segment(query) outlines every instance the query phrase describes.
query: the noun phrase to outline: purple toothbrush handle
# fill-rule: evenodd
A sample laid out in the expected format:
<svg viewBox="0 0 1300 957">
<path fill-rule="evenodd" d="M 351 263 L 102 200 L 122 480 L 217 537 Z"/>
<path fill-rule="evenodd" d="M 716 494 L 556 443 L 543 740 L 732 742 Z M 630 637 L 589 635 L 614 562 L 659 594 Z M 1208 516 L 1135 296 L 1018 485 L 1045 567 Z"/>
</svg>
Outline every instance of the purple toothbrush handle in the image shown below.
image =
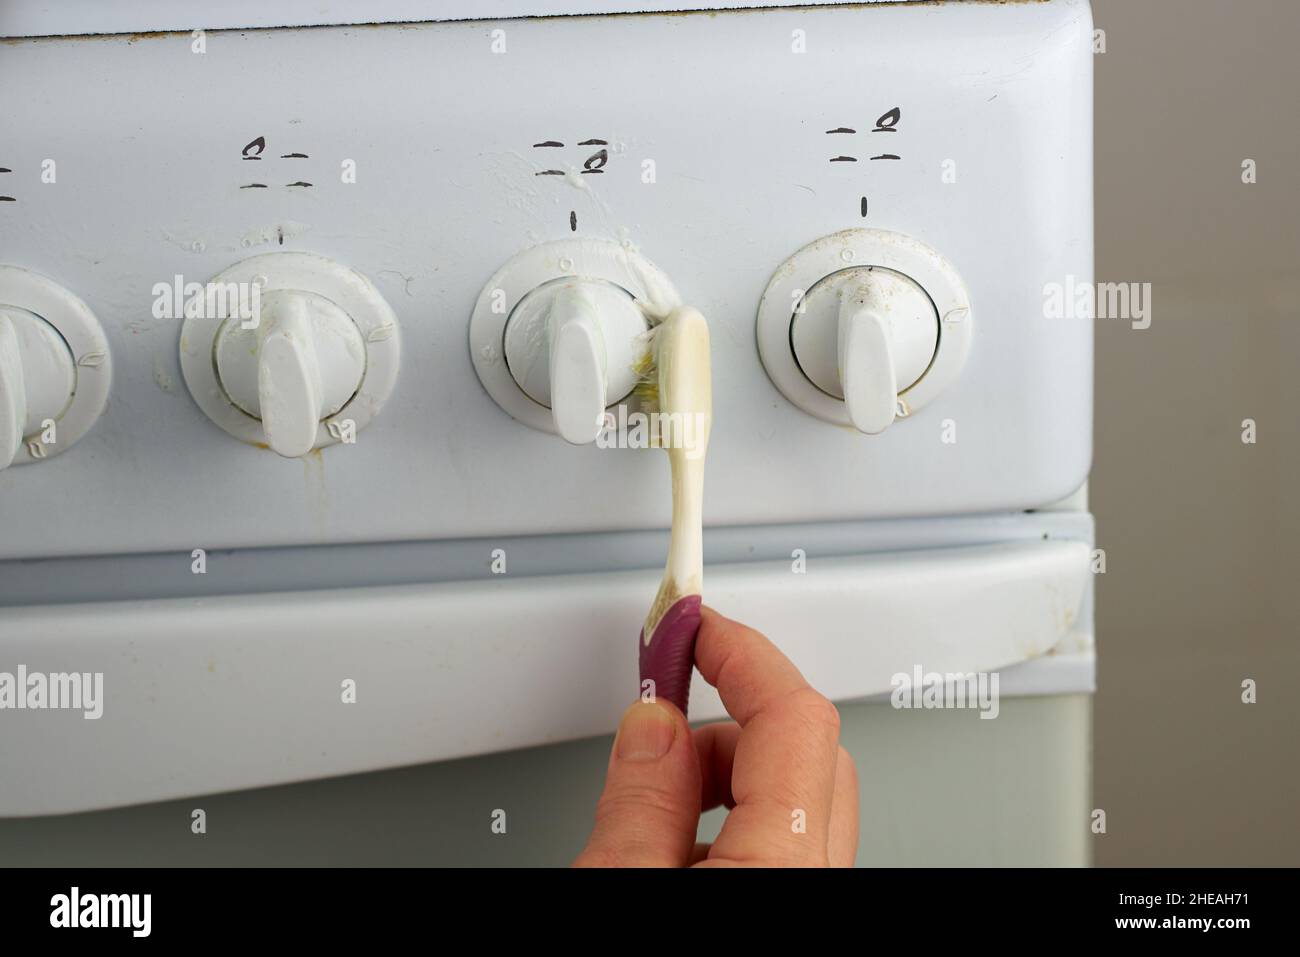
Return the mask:
<svg viewBox="0 0 1300 957">
<path fill-rule="evenodd" d="M 655 696 L 672 702 L 685 715 L 687 711 L 690 685 L 694 662 L 693 656 L 696 637 L 701 623 L 701 595 L 683 596 L 672 605 L 657 625 L 649 643 L 645 642 L 644 628 L 639 638 L 639 657 L 641 681 L 653 680 Z"/>
</svg>

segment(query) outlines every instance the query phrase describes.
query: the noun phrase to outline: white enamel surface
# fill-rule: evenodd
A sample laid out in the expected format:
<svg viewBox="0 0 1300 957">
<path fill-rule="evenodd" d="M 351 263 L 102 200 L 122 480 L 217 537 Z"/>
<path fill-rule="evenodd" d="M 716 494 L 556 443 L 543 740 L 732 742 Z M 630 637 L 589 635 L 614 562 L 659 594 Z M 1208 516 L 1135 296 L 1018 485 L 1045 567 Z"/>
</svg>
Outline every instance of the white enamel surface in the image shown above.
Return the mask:
<svg viewBox="0 0 1300 957">
<path fill-rule="evenodd" d="M 657 570 L 239 597 L 16 608 L 0 617 L 0 648 L 31 672 L 103 672 L 103 717 L 86 721 L 80 711 L 5 711 L 0 767 L 24 769 L 0 786 L 0 816 L 60 813 L 265 785 L 522 747 L 610 732 L 637 691 L 636 637 L 658 574 Z M 807 574 L 793 574 L 788 562 L 709 567 L 708 602 L 764 631 L 788 654 L 812 684 L 837 702 L 890 691 L 896 673 L 998 671 L 1058 649 L 1071 653 L 1091 648 L 1091 634 L 1079 632 L 1090 550 L 1083 542 L 1043 541 L 812 560 Z M 1091 690 L 1091 667 L 1036 672 L 1033 694 Z M 691 694 L 693 720 L 723 716 L 717 694 L 696 675 Z M 357 704 L 341 704 L 342 682 L 355 681 Z"/>
<path fill-rule="evenodd" d="M 702 15 L 525 19 L 508 23 L 508 55 L 494 55 L 483 23 L 213 33 L 204 56 L 191 53 L 187 35 L 13 41 L 0 55 L 0 89 L 40 88 L 41 97 L 9 97 L 0 116 L 0 142 L 15 144 L 3 163 L 35 179 L 44 156 L 96 156 L 5 208 L 0 257 L 52 276 L 96 307 L 112 349 L 118 387 L 99 425 L 57 462 L 0 473 L 5 520 L 0 556 L 25 556 L 474 537 L 667 527 L 662 460 L 634 451 L 572 446 L 547 433 L 551 411 L 524 396 L 501 359 L 502 335 L 471 341 L 470 323 L 485 286 L 511 257 L 539 244 L 586 239 L 635 244 L 711 322 L 715 406 L 704 517 L 709 526 L 970 514 L 1027 509 L 1060 499 L 1081 484 L 1090 465 L 1092 322 L 1043 319 L 1045 283 L 1092 280 L 1091 20 L 1085 2 L 886 4 Z M 278 249 L 316 253 L 367 277 L 402 322 L 402 377 L 377 418 L 355 401 L 349 415 L 369 422 L 354 446 L 324 451 L 322 477 L 257 447 L 259 424 L 241 412 L 247 445 L 229 441 L 186 396 L 178 355 L 180 322 L 151 318 L 152 286 L 179 273 L 201 283 L 253 254 Z M 774 387 L 756 348 L 755 313 L 775 270 L 803 245 L 859 225 L 911 236 L 942 254 L 968 288 L 974 332 L 961 374 L 906 420 L 869 439 L 806 413 Z M 499 381 L 537 411 L 539 429 L 512 418 L 482 386 Z M 592 137 L 610 141 L 603 174 L 582 172 Z M 872 137 L 869 124 L 894 105 L 903 110 L 897 133 Z M 265 135 L 267 159 L 245 163 L 240 150 Z M 960 426 L 956 445 L 938 441 L 945 418 Z M 790 53 L 792 30 L 806 32 L 808 54 Z M 356 161 L 356 183 L 341 182 L 343 159 Z M 782 289 L 787 354 L 792 296 Z M 957 182 L 942 181 L 946 159 L 956 162 Z M 860 129 L 853 137 L 825 135 L 842 124 Z M 869 162 L 881 145 L 901 160 Z M 860 162 L 830 164 L 843 151 Z"/>
</svg>

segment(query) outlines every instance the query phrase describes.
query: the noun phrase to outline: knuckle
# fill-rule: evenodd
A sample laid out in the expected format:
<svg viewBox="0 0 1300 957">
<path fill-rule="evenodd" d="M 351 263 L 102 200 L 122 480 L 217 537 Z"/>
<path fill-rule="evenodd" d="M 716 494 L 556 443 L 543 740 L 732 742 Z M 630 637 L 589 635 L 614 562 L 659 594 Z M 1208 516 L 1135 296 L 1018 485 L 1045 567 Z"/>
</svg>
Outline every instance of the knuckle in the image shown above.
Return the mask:
<svg viewBox="0 0 1300 957">
<path fill-rule="evenodd" d="M 812 724 L 826 729 L 838 740 L 841 724 L 841 720 L 837 707 L 826 697 L 811 687 L 806 687 L 791 693 L 791 705 L 803 719 Z"/>
<path fill-rule="evenodd" d="M 596 811 L 597 821 L 626 816 L 641 818 L 654 815 L 678 817 L 687 811 L 681 798 L 674 794 L 652 785 L 636 784 L 620 786 L 603 794 L 598 803 Z"/>
</svg>

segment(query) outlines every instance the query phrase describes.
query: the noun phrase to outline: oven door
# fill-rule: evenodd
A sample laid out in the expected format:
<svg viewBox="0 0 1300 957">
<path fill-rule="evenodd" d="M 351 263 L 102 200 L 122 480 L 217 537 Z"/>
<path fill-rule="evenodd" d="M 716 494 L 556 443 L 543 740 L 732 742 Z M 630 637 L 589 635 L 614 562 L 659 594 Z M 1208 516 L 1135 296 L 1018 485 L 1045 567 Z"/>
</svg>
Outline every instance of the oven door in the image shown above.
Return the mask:
<svg viewBox="0 0 1300 957">
<path fill-rule="evenodd" d="M 0 652 L 10 673 L 20 664 L 26 676 L 80 675 L 92 701 L 34 704 L 29 676 L 17 706 L 3 715 L 0 767 L 25 769 L 0 786 L 0 817 L 55 814 L 269 785 L 512 749 L 609 733 L 638 689 L 635 642 L 659 573 L 651 569 L 283 593 L 9 607 L 0 618 Z M 1089 546 L 1083 541 L 1041 540 L 710 566 L 706 573 L 708 602 L 770 635 L 820 691 L 839 702 L 885 694 L 910 701 L 918 678 L 1009 672 L 1000 692 L 1092 690 Z M 697 673 L 691 695 L 693 720 L 723 717 L 722 704 Z M 1044 655 L 1053 658 L 1050 672 L 1031 664 Z"/>
</svg>

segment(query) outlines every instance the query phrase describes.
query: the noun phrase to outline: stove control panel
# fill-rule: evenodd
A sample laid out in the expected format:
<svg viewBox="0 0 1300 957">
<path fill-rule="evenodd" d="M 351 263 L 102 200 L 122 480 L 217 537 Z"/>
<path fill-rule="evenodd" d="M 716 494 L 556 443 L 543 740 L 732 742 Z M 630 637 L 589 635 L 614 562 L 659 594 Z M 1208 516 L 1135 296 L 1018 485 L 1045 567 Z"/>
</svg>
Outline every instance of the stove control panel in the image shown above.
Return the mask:
<svg viewBox="0 0 1300 957">
<path fill-rule="evenodd" d="M 1090 467 L 1092 321 L 1051 316 L 1045 291 L 1092 282 L 1091 17 L 1085 0 L 1032 4 L 856 4 L 725 12 L 547 18 L 5 39 L 0 70 L 0 465 L 0 559 L 393 541 L 430 541 L 665 528 L 670 514 L 661 453 L 598 439 L 628 397 L 655 300 L 688 302 L 710 319 L 715 401 L 704 518 L 713 527 L 1015 512 L 1057 502 L 1081 486 Z"/>
</svg>

